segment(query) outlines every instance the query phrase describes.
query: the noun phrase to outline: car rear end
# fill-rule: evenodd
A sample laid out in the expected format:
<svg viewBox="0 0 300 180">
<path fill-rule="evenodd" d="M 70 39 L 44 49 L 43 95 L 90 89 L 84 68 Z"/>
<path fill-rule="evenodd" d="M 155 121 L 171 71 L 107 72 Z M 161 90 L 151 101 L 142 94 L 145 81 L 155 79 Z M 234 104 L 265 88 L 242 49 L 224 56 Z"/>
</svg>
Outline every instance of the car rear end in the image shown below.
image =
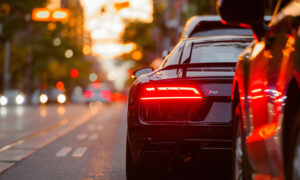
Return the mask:
<svg viewBox="0 0 300 180">
<path fill-rule="evenodd" d="M 186 39 L 183 46 L 179 45 L 177 54 L 174 52 L 169 55 L 163 63 L 161 69 L 139 78 L 131 89 L 128 102 L 128 146 L 130 147 L 132 158 L 136 163 L 141 164 L 163 165 L 169 167 L 189 167 L 196 167 L 226 165 L 222 167 L 231 167 L 231 139 L 232 135 L 231 112 L 231 94 L 232 84 L 237 56 L 248 45 L 252 38 L 240 37 L 209 37 L 211 38 Z M 173 54 L 181 58 L 173 58 Z"/>
<path fill-rule="evenodd" d="M 111 92 L 107 86 L 106 84 L 97 82 L 98 83 L 93 83 L 89 85 L 85 91 L 83 92 L 84 98 L 86 103 L 93 103 L 98 102 L 105 103 L 109 103 L 112 101 L 112 97 Z"/>
<path fill-rule="evenodd" d="M 170 79 L 146 83 L 136 92 L 130 93 L 137 93 L 136 112 L 138 116 L 134 114 L 129 114 L 130 121 L 128 127 L 129 136 L 132 148 L 137 162 L 149 164 L 160 164 L 176 166 L 194 167 L 203 165 L 209 162 L 225 161 L 230 163 L 231 153 L 231 109 L 230 99 L 232 82 L 232 78 L 234 71 L 234 64 L 228 64 L 227 67 L 191 67 L 171 69 L 167 69 L 160 72 L 167 71 L 181 71 L 186 73 L 189 77 L 177 79 Z M 209 77 L 212 72 L 216 75 L 213 77 Z M 132 108 L 129 104 L 129 108 Z"/>
</svg>

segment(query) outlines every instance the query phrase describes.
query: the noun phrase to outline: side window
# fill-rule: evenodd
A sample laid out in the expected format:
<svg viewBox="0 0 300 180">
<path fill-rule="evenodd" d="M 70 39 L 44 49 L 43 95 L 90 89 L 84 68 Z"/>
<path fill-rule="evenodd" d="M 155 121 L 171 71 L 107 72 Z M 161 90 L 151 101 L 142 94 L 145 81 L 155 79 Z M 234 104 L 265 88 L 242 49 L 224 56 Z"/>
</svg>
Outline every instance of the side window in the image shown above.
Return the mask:
<svg viewBox="0 0 300 180">
<path fill-rule="evenodd" d="M 160 68 L 166 67 L 166 66 L 179 64 L 179 60 L 181 56 L 182 51 L 185 43 L 182 40 L 181 42 L 176 45 L 176 46 L 171 52 L 164 60 L 162 63 Z"/>
</svg>

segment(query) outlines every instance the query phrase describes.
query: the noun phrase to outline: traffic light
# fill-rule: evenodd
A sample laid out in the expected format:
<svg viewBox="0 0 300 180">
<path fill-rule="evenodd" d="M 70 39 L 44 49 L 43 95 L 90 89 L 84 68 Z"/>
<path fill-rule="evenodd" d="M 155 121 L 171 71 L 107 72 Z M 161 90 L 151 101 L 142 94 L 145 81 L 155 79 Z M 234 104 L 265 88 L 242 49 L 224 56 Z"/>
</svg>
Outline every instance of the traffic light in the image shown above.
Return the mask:
<svg viewBox="0 0 300 180">
<path fill-rule="evenodd" d="M 64 89 L 64 83 L 62 81 L 58 81 L 56 84 L 56 88 L 61 91 L 62 90 Z"/>
<path fill-rule="evenodd" d="M 78 70 L 74 68 L 74 69 L 71 70 L 70 75 L 73 79 L 77 78 L 79 75 L 79 71 Z"/>
</svg>

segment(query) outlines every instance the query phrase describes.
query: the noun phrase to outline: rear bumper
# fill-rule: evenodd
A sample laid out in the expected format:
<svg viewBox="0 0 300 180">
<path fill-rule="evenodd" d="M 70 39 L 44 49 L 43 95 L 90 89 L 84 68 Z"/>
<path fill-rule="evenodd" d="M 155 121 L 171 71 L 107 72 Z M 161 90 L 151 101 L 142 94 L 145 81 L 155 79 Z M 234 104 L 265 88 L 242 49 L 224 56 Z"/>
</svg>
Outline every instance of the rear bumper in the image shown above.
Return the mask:
<svg viewBox="0 0 300 180">
<path fill-rule="evenodd" d="M 167 166 L 182 166 L 180 165 L 197 167 L 211 163 L 220 163 L 218 164 L 227 163 L 231 164 L 231 148 L 232 144 L 231 137 L 231 125 L 193 125 L 187 126 L 165 125 L 147 125 L 133 128 L 129 126 L 128 133 L 128 142 L 135 162 L 139 164 L 151 164 Z"/>
</svg>

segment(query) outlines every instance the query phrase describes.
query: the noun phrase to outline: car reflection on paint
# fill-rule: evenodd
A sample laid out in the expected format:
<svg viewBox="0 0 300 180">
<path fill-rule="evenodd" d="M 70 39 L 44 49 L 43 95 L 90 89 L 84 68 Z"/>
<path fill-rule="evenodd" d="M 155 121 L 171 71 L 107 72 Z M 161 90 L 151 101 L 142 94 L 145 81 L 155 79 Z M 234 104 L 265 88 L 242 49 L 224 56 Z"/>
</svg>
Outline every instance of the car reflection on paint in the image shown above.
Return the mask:
<svg viewBox="0 0 300 180">
<path fill-rule="evenodd" d="M 255 35 L 256 39 L 239 57 L 233 84 L 232 95 L 233 104 L 232 109 L 233 113 L 233 179 L 237 180 L 242 179 L 246 180 L 251 179 L 259 180 L 263 179 L 300 180 L 300 63 L 300 58 L 299 54 L 300 50 L 300 2 L 287 0 L 279 1 L 272 1 L 272 6 L 268 10 L 264 1 L 256 1 L 250 0 L 238 1 L 224 0 L 219 3 L 219 10 L 224 20 L 231 24 L 244 25 L 251 27 Z M 268 26 L 262 22 L 263 13 L 269 10 L 273 11 L 273 16 L 271 22 Z"/>
<path fill-rule="evenodd" d="M 213 36 L 187 39 L 182 40 L 166 58 L 159 69 L 153 72 L 151 68 L 145 68 L 135 71 L 134 75 L 139 78 L 134 83 L 130 90 L 128 101 L 128 129 L 127 134 L 126 171 L 128 179 L 141 179 L 153 175 L 154 167 L 181 169 L 180 167 L 186 167 L 190 168 L 220 164 L 228 165 L 224 167 L 230 167 L 231 161 L 231 104 L 230 100 L 232 83 L 235 70 L 236 59 L 241 51 L 247 46 L 252 39 L 252 36 Z"/>
</svg>

